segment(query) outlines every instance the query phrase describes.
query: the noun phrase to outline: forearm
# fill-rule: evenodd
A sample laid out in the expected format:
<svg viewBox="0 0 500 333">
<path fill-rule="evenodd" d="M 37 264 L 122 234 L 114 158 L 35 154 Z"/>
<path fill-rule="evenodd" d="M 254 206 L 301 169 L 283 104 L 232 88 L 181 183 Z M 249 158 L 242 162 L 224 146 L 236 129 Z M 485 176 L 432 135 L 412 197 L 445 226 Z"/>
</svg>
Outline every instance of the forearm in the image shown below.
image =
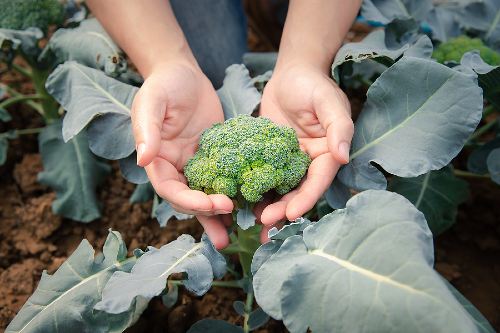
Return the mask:
<svg viewBox="0 0 500 333">
<path fill-rule="evenodd" d="M 290 2 L 286 21 L 280 45 L 279 54 L 277 64 L 277 69 L 298 63 L 304 63 L 318 66 L 323 70 L 328 72 L 333 58 L 337 51 L 340 47 L 344 38 L 352 24 L 359 10 L 361 4 L 361 0 L 291 0 Z"/>
<path fill-rule="evenodd" d="M 197 66 L 194 58 L 183 33 L 176 20 L 168 0 L 149 0 L 145 1 L 131 0 L 87 0 L 86 3 L 110 35 L 127 54 L 136 66 L 141 74 L 146 78 L 158 66 L 173 61 L 182 61 Z"/>
</svg>

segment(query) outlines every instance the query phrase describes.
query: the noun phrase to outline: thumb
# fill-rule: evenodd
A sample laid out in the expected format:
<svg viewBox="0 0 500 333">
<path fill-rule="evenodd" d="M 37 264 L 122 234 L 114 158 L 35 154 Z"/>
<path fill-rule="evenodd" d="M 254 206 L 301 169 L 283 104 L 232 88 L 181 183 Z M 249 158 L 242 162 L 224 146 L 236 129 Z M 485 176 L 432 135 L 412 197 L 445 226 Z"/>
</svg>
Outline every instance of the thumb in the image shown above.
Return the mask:
<svg viewBox="0 0 500 333">
<path fill-rule="evenodd" d="M 161 135 L 161 129 L 166 110 L 167 100 L 158 94 L 153 87 L 150 87 L 146 82 L 136 95 L 133 102 L 131 117 L 134 137 L 136 142 L 137 158 L 137 164 L 142 167 L 151 163 L 154 158 L 158 155 L 160 149 Z"/>
<path fill-rule="evenodd" d="M 330 86 L 323 90 L 317 90 L 317 93 L 314 97 L 314 105 L 316 114 L 320 123 L 326 130 L 327 142 L 329 150 L 337 161 L 346 165 L 349 161 L 349 150 L 354 131 L 354 127 L 352 119 L 349 101 L 342 91 L 338 87 Z"/>
</svg>

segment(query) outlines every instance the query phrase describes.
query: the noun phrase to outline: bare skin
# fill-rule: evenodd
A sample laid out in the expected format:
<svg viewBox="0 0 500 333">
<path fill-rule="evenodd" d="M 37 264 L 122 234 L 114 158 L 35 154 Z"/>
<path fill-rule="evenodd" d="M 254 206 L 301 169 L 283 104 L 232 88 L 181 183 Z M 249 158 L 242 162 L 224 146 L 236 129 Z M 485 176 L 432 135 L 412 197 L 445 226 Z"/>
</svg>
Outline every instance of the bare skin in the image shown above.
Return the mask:
<svg viewBox="0 0 500 333">
<path fill-rule="evenodd" d="M 87 4 L 113 38 L 129 56 L 146 80 L 133 101 L 132 121 L 137 147 L 139 165 L 144 167 L 156 192 L 171 204 L 178 211 L 196 215 L 211 240 L 217 248 L 224 248 L 229 242 L 225 226 L 231 223 L 232 200 L 224 195 L 209 195 L 188 188 L 182 170 L 188 159 L 194 154 L 199 136 L 203 130 L 224 119 L 221 106 L 213 86 L 199 68 L 167 0 L 149 0 L 145 2 L 133 0 L 87 0 Z M 273 202 L 266 201 L 257 206 L 258 217 L 264 225 L 261 237 L 263 241 L 267 240 L 267 232 L 271 226 L 285 219 L 293 220 L 311 209 L 331 183 L 340 166 L 348 162 L 349 148 L 353 132 L 349 103 L 345 95 L 328 75 L 331 62 L 360 7 L 361 0 L 291 0 L 275 72 L 264 90 L 260 114 L 280 124 L 285 124 L 296 129 L 302 147 L 314 159 L 306 177 L 298 188 Z"/>
</svg>

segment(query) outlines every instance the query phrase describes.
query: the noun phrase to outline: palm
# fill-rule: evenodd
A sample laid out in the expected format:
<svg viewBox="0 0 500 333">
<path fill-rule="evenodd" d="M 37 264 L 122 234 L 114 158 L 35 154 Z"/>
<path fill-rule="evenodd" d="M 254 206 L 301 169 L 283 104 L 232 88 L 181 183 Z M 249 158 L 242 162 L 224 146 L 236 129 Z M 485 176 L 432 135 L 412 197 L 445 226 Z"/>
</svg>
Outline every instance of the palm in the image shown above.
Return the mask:
<svg viewBox="0 0 500 333">
<path fill-rule="evenodd" d="M 206 217 L 215 214 L 230 213 L 233 208 L 233 203 L 228 197 L 221 195 L 208 195 L 202 192 L 189 189 L 182 171 L 189 158 L 193 156 L 196 150 L 199 137 L 203 131 L 215 123 L 224 121 L 221 105 L 216 93 L 208 79 L 199 71 L 183 65 L 173 65 L 156 71 L 147 78 L 134 100 L 132 118 L 135 138 L 138 145 L 138 164 L 144 166 L 151 182 L 157 193 L 171 203 L 174 209 L 181 212 L 197 215 L 214 243 L 221 248 L 227 243 L 227 235 L 224 228 L 215 218 Z"/>
<path fill-rule="evenodd" d="M 289 193 L 263 209 L 261 219 L 264 224 L 270 225 L 286 218 L 292 220 L 301 216 L 311 209 L 331 183 L 340 166 L 348 160 L 338 150 L 339 142 L 350 140 L 352 136 L 352 122 L 350 118 L 350 108 L 347 98 L 334 82 L 322 73 L 306 68 L 295 68 L 283 73 L 279 73 L 274 76 L 265 88 L 261 104 L 261 116 L 267 117 L 277 123 L 289 126 L 295 129 L 302 149 L 310 155 L 312 162 L 305 179 L 297 189 Z"/>
</svg>

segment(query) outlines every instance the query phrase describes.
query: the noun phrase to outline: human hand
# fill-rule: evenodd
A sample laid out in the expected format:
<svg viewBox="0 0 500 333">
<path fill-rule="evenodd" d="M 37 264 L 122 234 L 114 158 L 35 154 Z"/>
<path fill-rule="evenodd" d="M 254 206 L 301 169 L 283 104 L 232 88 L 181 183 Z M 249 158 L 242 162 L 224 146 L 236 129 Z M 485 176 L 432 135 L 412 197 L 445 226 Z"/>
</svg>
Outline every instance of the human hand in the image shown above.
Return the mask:
<svg viewBox="0 0 500 333">
<path fill-rule="evenodd" d="M 199 137 L 203 130 L 210 127 L 215 123 L 224 121 L 221 104 L 212 85 L 200 69 L 187 63 L 173 62 L 156 67 L 147 78 L 134 99 L 132 107 L 132 124 L 137 147 L 137 164 L 144 167 L 156 192 L 171 204 L 174 209 L 180 212 L 196 215 L 210 239 L 218 249 L 224 247 L 228 244 L 228 237 L 224 224 L 231 224 L 232 200 L 226 196 L 218 194 L 207 195 L 203 192 L 190 189 L 183 174 L 183 169 L 188 160 L 193 156 L 197 148 Z"/>
<path fill-rule="evenodd" d="M 257 215 L 264 226 L 261 236 L 262 241 L 267 241 L 267 231 L 276 223 L 285 219 L 294 220 L 313 208 L 316 203 L 330 185 L 340 166 L 349 162 L 349 150 L 354 128 L 350 113 L 350 105 L 346 96 L 334 81 L 320 69 L 310 65 L 296 64 L 278 68 L 264 89 L 259 115 L 269 118 L 274 122 L 292 127 L 297 131 L 301 148 L 313 159 L 305 178 L 298 187 L 273 203 L 263 202 L 256 209 Z"/>
</svg>

